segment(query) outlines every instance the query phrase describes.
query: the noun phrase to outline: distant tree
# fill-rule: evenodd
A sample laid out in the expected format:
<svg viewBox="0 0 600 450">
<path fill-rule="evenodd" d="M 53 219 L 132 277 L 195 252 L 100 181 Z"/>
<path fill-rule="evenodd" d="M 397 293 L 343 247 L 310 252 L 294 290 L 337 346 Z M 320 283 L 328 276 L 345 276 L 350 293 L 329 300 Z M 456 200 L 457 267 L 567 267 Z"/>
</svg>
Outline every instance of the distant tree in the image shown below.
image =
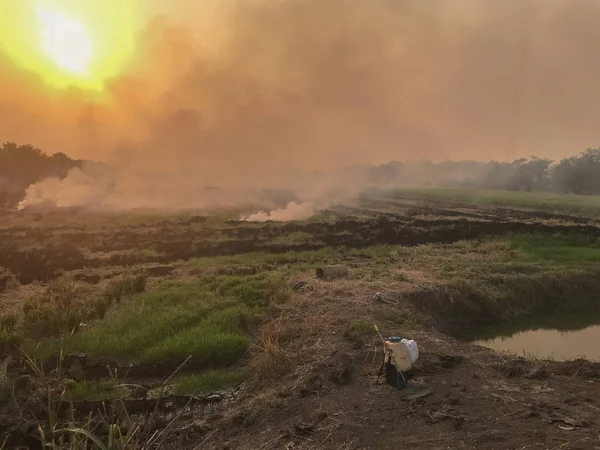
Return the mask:
<svg viewBox="0 0 600 450">
<path fill-rule="evenodd" d="M 388 184 L 392 182 L 397 179 L 400 174 L 402 164 L 395 161 L 394 161 L 376 166 L 370 168 L 370 178 L 374 183 Z"/>
<path fill-rule="evenodd" d="M 496 189 L 500 190 L 507 189 L 507 181 L 511 179 L 514 171 L 514 167 L 510 163 L 493 161 L 488 163 L 479 176 L 478 187 L 486 189 Z"/>
<path fill-rule="evenodd" d="M 554 169 L 552 175 L 552 186 L 553 190 L 559 192 L 586 195 L 595 195 L 600 194 L 600 149 L 588 149 L 588 150 L 576 156 L 561 160 Z"/>
<path fill-rule="evenodd" d="M 548 170 L 552 163 L 550 159 L 541 159 L 533 155 L 530 160 L 524 159 L 516 160 L 511 164 L 513 171 L 505 189 L 511 190 L 528 191 L 541 191 L 548 190 L 550 183 L 550 176 Z"/>
<path fill-rule="evenodd" d="M 49 156 L 37 148 L 30 145 L 21 145 L 11 142 L 6 142 L 0 148 L 0 206 L 11 205 L 21 200 L 27 187 L 43 179 L 51 177 L 65 177 L 69 170 L 81 162 L 69 158 L 65 153 L 59 153 Z"/>
</svg>

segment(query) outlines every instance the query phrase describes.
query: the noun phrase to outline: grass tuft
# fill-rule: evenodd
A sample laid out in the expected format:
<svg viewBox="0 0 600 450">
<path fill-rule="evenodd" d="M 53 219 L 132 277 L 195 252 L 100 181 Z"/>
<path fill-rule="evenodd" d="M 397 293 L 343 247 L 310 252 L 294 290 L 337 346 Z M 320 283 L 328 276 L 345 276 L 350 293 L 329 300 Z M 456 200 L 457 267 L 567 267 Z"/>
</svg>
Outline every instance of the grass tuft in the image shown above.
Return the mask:
<svg viewBox="0 0 600 450">
<path fill-rule="evenodd" d="M 139 270 L 122 276 L 109 282 L 104 291 L 104 296 L 108 303 L 120 303 L 123 297 L 143 292 L 145 291 L 148 276 L 143 270 Z"/>
<path fill-rule="evenodd" d="M 292 362 L 283 346 L 282 339 L 283 331 L 279 320 L 276 319 L 263 325 L 257 337 L 257 341 L 252 348 L 252 354 L 249 366 L 250 373 L 256 378 L 260 380 L 267 380 L 276 378 L 286 373 L 292 367 Z"/>
<path fill-rule="evenodd" d="M 11 357 L 4 357 L 0 362 L 0 401 L 5 401 L 9 397 L 12 392 L 13 387 L 11 382 L 8 376 L 8 367 L 11 361 Z"/>
<path fill-rule="evenodd" d="M 210 370 L 209 371 L 186 375 L 179 377 L 172 386 L 172 392 L 177 395 L 200 393 L 207 393 L 223 389 L 240 384 L 247 378 L 246 372 L 240 370 L 236 371 Z"/>
<path fill-rule="evenodd" d="M 358 319 L 353 321 L 350 327 L 350 331 L 354 334 L 357 334 L 363 336 L 371 336 L 375 334 L 374 325 L 361 319 Z"/>
<path fill-rule="evenodd" d="M 17 287 L 20 284 L 17 278 L 10 270 L 0 266 L 0 292 Z"/>
<path fill-rule="evenodd" d="M 80 297 L 79 284 L 71 279 L 64 277 L 52 281 L 43 293 L 29 298 L 23 306 L 24 322 L 25 329 L 33 336 L 52 336 L 72 332 L 87 318 L 86 307 L 86 302 Z"/>
<path fill-rule="evenodd" d="M 127 393 L 125 388 L 120 390 L 115 387 L 114 383 L 86 381 L 78 381 L 69 385 L 65 391 L 64 396 L 64 400 L 69 401 L 99 401 L 125 397 Z"/>
</svg>

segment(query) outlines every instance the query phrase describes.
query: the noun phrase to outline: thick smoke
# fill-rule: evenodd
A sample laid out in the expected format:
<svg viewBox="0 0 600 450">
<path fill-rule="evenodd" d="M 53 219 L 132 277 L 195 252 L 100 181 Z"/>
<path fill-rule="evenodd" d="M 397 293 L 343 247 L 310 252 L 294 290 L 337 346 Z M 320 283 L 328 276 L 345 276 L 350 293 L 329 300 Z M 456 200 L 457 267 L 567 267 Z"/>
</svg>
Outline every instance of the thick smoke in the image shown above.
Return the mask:
<svg viewBox="0 0 600 450">
<path fill-rule="evenodd" d="M 394 159 L 512 159 L 533 154 L 555 158 L 575 153 L 599 142 L 600 92 L 595 87 L 600 76 L 600 65 L 595 48 L 600 35 L 595 19 L 600 11 L 598 0 L 430 0 L 287 0 L 261 0 L 250 2 L 223 1 L 209 28 L 195 29 L 194 20 L 174 26 L 169 15 L 150 22 L 140 37 L 138 54 L 125 75 L 106 84 L 112 101 L 96 104 L 77 91 L 50 96 L 30 78 L 0 72 L 0 137 L 36 144 L 48 151 L 64 151 L 74 156 L 108 163 L 104 169 L 74 169 L 65 180 L 47 180 L 29 188 L 23 206 L 48 203 L 64 206 L 187 208 L 261 205 L 269 209 L 247 217 L 251 220 L 282 220 L 303 217 L 328 204 L 349 199 L 362 187 L 363 175 L 344 169 L 360 164 L 382 163 Z M 291 188 L 298 198 L 280 204 L 258 193 L 268 188 Z"/>
</svg>

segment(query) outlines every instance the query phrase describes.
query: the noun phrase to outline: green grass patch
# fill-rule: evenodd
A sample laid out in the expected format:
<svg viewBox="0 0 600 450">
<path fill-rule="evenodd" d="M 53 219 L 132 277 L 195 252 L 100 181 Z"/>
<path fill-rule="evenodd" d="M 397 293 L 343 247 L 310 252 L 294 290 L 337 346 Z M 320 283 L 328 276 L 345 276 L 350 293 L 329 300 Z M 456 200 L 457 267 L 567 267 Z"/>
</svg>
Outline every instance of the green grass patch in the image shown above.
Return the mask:
<svg viewBox="0 0 600 450">
<path fill-rule="evenodd" d="M 482 206 L 495 206 L 540 211 L 563 214 L 570 214 L 593 218 L 600 218 L 600 196 L 571 195 L 541 192 L 504 191 L 457 189 L 396 189 L 392 190 L 374 191 L 387 196 L 461 203 Z"/>
<path fill-rule="evenodd" d="M 83 351 L 93 358 L 109 357 L 129 362 L 154 362 L 181 361 L 191 355 L 194 360 L 216 365 L 225 365 L 235 362 L 248 348 L 249 327 L 271 302 L 282 302 L 289 293 L 283 279 L 273 274 L 264 273 L 248 277 L 216 276 L 203 277 L 195 282 L 168 281 L 157 291 L 136 295 L 115 314 L 97 323 L 86 330 L 66 338 L 63 344 L 67 352 Z M 57 341 L 51 343 L 48 350 L 57 350 Z"/>
<path fill-rule="evenodd" d="M 406 296 L 418 313 L 430 318 L 438 326 L 452 332 L 462 333 L 465 326 L 513 321 L 539 314 L 563 313 L 585 310 L 598 310 L 597 295 L 600 291 L 600 241 L 594 238 L 578 235 L 523 234 L 506 236 L 498 240 L 462 242 L 450 245 L 428 245 L 420 247 L 412 256 L 411 265 L 427 275 L 426 279 L 419 281 Z"/>
<path fill-rule="evenodd" d="M 128 390 L 124 388 L 117 388 L 109 383 L 86 381 L 79 381 L 68 386 L 64 394 L 64 400 L 69 401 L 100 401 L 110 399 L 117 397 L 124 397 L 128 395 Z"/>
<path fill-rule="evenodd" d="M 316 250 L 298 251 L 293 251 L 282 253 L 263 253 L 259 252 L 207 258 L 196 258 L 189 260 L 186 264 L 191 268 L 203 270 L 212 270 L 225 267 L 233 269 L 241 267 L 274 268 L 276 267 L 281 274 L 286 275 L 304 271 L 313 270 L 317 267 L 330 264 L 347 263 L 353 260 L 371 260 L 375 262 L 388 262 L 390 258 L 390 252 L 398 248 L 390 245 L 381 245 L 366 248 L 354 249 L 342 247 L 336 248 L 328 247 Z"/>
<path fill-rule="evenodd" d="M 548 262 L 556 264 L 574 264 L 579 265 L 587 263 L 600 263 L 600 241 L 594 238 L 577 235 L 552 235 L 533 234 L 529 235 L 519 235 L 510 237 L 508 240 L 512 248 L 521 252 L 525 260 L 532 261 Z"/>
<path fill-rule="evenodd" d="M 240 370 L 236 371 L 214 370 L 186 375 L 179 377 L 172 386 L 172 392 L 177 395 L 200 393 L 206 393 L 216 391 L 240 384 L 247 378 L 246 372 Z"/>
</svg>

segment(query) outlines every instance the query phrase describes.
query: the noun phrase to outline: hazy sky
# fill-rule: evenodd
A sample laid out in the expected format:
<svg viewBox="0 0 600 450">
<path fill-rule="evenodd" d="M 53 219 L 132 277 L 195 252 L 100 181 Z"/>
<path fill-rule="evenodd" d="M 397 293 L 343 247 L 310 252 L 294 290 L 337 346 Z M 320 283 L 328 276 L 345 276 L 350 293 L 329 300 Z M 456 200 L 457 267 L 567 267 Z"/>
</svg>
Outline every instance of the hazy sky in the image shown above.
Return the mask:
<svg viewBox="0 0 600 450">
<path fill-rule="evenodd" d="M 146 165 L 169 163 L 171 170 L 199 165 L 215 174 L 224 172 L 232 160 L 242 162 L 249 174 L 266 165 L 278 173 L 280 167 L 328 167 L 343 161 L 357 163 L 426 157 L 434 159 L 511 159 L 532 154 L 560 158 L 600 144 L 600 59 L 598 55 L 600 2 L 596 0 L 342 0 L 141 0 L 137 12 L 143 28 L 136 40 L 136 51 L 118 74 L 106 81 L 101 98 L 88 92 L 44 87 L 44 74 L 26 73 L 9 56 L 0 57 L 0 140 L 36 144 L 49 152 L 62 151 L 81 157 L 130 163 L 135 152 L 144 151 Z M 121 0 L 89 0 L 89 5 L 121 6 Z M 70 0 L 55 0 L 55 5 L 66 5 Z M 3 7 L 16 0 L 0 0 Z"/>
</svg>

